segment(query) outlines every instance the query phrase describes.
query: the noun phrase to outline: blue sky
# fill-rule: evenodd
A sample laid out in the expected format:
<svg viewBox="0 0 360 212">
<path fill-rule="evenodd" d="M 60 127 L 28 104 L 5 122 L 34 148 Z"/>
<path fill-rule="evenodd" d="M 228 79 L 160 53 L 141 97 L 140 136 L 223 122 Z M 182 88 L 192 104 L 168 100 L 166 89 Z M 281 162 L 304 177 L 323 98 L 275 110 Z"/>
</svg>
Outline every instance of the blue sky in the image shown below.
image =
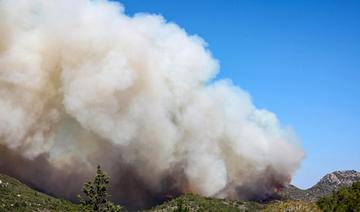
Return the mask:
<svg viewBox="0 0 360 212">
<path fill-rule="evenodd" d="M 260 108 L 265 108 L 276 113 L 282 123 L 293 127 L 306 154 L 306 158 L 293 180 L 294 184 L 303 188 L 308 187 L 318 181 L 320 177 L 329 172 L 336 170 L 351 169 L 360 170 L 360 8 L 360 1 L 352 0 L 307 0 L 279 0 L 275 1 L 263 0 L 172 0 L 122 0 L 127 14 L 131 15 L 137 12 L 149 12 L 163 15 L 168 21 L 175 22 L 190 34 L 197 34 L 206 40 L 213 55 L 220 61 L 221 69 L 218 78 L 230 78 L 236 84 L 250 93 L 256 106 Z"/>
</svg>

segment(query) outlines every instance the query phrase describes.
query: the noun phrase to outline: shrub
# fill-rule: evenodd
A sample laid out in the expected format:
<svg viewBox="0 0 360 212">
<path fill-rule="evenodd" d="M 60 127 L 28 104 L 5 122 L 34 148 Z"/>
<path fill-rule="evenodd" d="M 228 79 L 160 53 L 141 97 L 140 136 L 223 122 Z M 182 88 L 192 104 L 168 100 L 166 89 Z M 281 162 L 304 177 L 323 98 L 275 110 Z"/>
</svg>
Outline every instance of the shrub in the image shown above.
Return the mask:
<svg viewBox="0 0 360 212">
<path fill-rule="evenodd" d="M 350 187 L 348 188 L 344 188 L 337 191 L 334 191 L 332 195 L 330 196 L 320 198 L 317 203 L 320 208 L 325 211 L 360 211 L 360 181 L 355 183 Z"/>
</svg>

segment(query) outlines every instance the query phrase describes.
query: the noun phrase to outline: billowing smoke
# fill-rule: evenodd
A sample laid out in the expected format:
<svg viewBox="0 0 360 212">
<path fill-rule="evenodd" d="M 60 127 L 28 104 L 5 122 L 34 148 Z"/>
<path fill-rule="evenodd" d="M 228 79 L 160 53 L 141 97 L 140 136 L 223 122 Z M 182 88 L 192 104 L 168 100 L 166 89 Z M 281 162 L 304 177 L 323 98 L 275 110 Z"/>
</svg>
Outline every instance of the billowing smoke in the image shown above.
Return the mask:
<svg viewBox="0 0 360 212">
<path fill-rule="evenodd" d="M 166 22 L 160 15 L 138 14 L 133 17 L 126 16 L 120 4 L 103 0 L 16 0 L 0 0 L 0 172 L 11 174 L 44 191 L 72 199 L 80 190 L 82 182 L 92 176 L 96 165 L 101 164 L 112 177 L 113 199 L 131 206 L 144 207 L 155 203 L 165 196 L 191 192 L 202 195 L 232 198 L 264 198 L 275 189 L 287 183 L 299 165 L 303 154 L 290 130 L 282 127 L 273 113 L 263 109 L 257 109 L 252 103 L 249 94 L 234 85 L 228 80 L 213 81 L 219 68 L 217 62 L 206 48 L 206 44 L 199 36 L 190 36 L 175 24 Z"/>
</svg>

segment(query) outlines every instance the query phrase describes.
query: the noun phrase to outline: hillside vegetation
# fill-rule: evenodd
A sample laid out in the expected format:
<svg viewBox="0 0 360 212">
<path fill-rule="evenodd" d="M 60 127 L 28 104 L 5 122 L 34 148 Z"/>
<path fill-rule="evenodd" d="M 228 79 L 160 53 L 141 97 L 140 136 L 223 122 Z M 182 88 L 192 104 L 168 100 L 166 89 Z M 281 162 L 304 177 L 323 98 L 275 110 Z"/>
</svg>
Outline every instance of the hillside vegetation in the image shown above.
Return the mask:
<svg viewBox="0 0 360 212">
<path fill-rule="evenodd" d="M 171 211 L 211 211 L 216 212 L 249 211 L 258 211 L 264 208 L 261 204 L 253 202 L 241 201 L 235 201 L 205 197 L 200 196 L 191 194 L 187 194 L 180 197 L 174 199 L 170 201 L 164 203 L 148 211 L 164 212 Z"/>
<path fill-rule="evenodd" d="M 260 203 L 248 201 L 236 201 L 206 197 L 202 197 L 194 194 L 187 194 L 173 199 L 146 211 L 147 212 L 153 211 L 160 212 L 178 212 L 201 211 L 207 212 L 238 211 L 266 211 L 264 212 L 288 211 L 360 211 L 360 182 L 355 183 L 353 182 L 358 179 L 359 172 L 348 171 L 344 172 L 335 172 L 327 175 L 318 183 L 309 190 L 302 190 L 291 185 L 281 193 L 281 200 L 276 200 L 265 203 Z M 84 207 L 65 200 L 58 199 L 42 193 L 35 191 L 13 178 L 0 174 L 0 212 L 6 212 L 10 211 L 21 212 L 39 211 L 43 212 L 54 211 L 84 211 Z M 332 187 L 333 191 L 332 196 L 323 197 Z M 319 198 L 318 202 L 313 200 Z M 352 183 L 354 184 L 349 188 Z"/>
<path fill-rule="evenodd" d="M 80 211 L 80 207 L 68 201 L 55 198 L 39 192 L 35 191 L 13 178 L 0 174 L 0 211 L 3 212 L 16 211 L 14 212 L 47 211 L 62 211 L 66 212 L 71 211 Z"/>
<path fill-rule="evenodd" d="M 275 201 L 268 203 L 264 204 L 248 201 L 234 201 L 223 199 L 209 198 L 203 197 L 196 195 L 188 194 L 177 198 L 158 206 L 146 212 L 188 212 L 192 211 L 209 212 L 224 212 L 247 211 L 261 211 L 268 212 L 291 211 L 303 211 L 314 212 L 321 211 L 315 203 L 311 203 L 302 201 L 295 200 Z"/>
<path fill-rule="evenodd" d="M 332 195 L 330 196 L 322 197 L 318 202 L 318 206 L 325 211 L 360 211 L 360 181 L 355 183 L 350 187 L 341 189 L 337 191 L 334 191 Z"/>
<path fill-rule="evenodd" d="M 212 211 L 216 212 L 229 211 L 277 211 L 281 210 L 302 211 L 316 211 L 317 209 L 313 204 L 309 205 L 308 203 L 300 201 L 276 201 L 268 204 L 264 204 L 248 201 L 234 201 L 223 199 L 211 198 L 190 194 L 186 194 L 157 206 L 147 211 L 165 212 L 170 211 L 176 212 L 195 211 Z M 0 175 L 0 212 L 6 212 L 13 211 L 17 212 L 44 211 L 65 211 L 85 211 L 82 207 L 65 200 L 58 199 L 42 193 L 35 191 L 13 178 L 4 175 Z"/>
</svg>

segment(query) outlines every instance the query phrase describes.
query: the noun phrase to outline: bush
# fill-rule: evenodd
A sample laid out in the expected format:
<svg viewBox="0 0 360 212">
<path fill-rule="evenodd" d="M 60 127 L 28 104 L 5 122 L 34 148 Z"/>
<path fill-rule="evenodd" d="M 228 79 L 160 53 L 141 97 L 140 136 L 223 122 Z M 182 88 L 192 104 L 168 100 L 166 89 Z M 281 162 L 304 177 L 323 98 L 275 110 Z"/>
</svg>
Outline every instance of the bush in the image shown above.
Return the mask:
<svg viewBox="0 0 360 212">
<path fill-rule="evenodd" d="M 360 181 L 355 183 L 350 187 L 348 188 L 344 188 L 337 191 L 334 191 L 332 195 L 331 196 L 323 197 L 318 200 L 317 204 L 322 210 L 327 211 L 360 211 Z"/>
</svg>

